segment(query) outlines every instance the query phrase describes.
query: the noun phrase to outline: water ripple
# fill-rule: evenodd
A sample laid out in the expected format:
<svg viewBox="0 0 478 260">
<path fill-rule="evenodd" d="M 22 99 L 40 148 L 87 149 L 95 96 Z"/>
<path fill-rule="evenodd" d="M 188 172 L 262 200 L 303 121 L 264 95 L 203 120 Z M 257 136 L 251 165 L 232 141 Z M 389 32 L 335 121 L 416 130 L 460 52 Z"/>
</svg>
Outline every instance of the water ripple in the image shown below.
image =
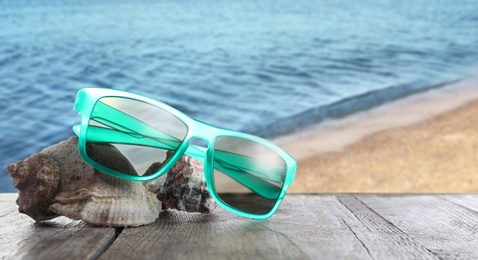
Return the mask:
<svg viewBox="0 0 478 260">
<path fill-rule="evenodd" d="M 436 0 L 433 5 L 410 0 L 377 2 L 373 1 L 322 1 L 319 6 L 316 1 L 299 0 L 231 1 L 185 1 L 103 1 L 81 0 L 73 4 L 64 0 L 0 0 L 0 144 L 0 183 L 6 176 L 4 165 L 23 158 L 71 135 L 71 125 L 80 120 L 72 108 L 76 92 L 84 86 L 110 87 L 142 93 L 165 102 L 182 111 L 201 120 L 224 127 L 258 133 L 267 137 L 285 133 L 326 118 L 353 112 L 398 96 L 422 90 L 437 83 L 468 74 L 478 59 L 478 1 Z M 8 189 L 1 183 L 0 192 Z"/>
</svg>

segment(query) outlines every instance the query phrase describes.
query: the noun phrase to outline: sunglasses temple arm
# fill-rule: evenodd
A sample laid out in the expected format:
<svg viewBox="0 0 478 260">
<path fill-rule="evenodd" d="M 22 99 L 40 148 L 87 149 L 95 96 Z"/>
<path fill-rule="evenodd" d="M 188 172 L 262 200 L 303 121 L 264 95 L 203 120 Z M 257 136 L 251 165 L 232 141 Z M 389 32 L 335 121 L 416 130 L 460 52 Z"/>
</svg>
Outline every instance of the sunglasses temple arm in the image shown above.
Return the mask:
<svg viewBox="0 0 478 260">
<path fill-rule="evenodd" d="M 91 142 L 102 142 L 141 145 L 169 150 L 175 150 L 182 141 L 178 139 L 144 123 L 140 120 L 102 102 L 98 102 L 95 107 L 94 112 L 90 115 L 90 119 L 112 128 L 107 128 L 90 125 L 87 134 L 86 139 Z M 239 172 L 227 170 L 224 172 L 229 176 L 253 191 L 262 195 L 262 190 L 254 189 L 256 181 L 263 182 L 265 187 L 271 185 L 277 188 L 276 186 L 260 178 L 254 181 L 248 180 L 240 180 L 244 176 L 255 175 L 255 171 L 250 168 L 251 164 L 244 156 L 226 152 L 221 156 L 215 156 L 215 161 L 229 161 L 234 162 L 232 169 L 245 169 L 246 171 Z M 185 153 L 204 163 L 205 153 L 202 147 L 190 146 Z M 260 176 L 273 181 L 281 181 L 282 174 L 275 174 L 272 176 Z M 273 179 L 270 177 L 280 177 Z"/>
<path fill-rule="evenodd" d="M 180 141 L 173 137 L 157 139 L 147 137 L 145 138 L 137 138 L 137 134 L 127 133 L 122 131 L 100 127 L 90 125 L 88 130 L 86 139 L 90 142 L 99 143 L 116 143 L 137 145 L 141 145 L 169 150 L 173 150 L 178 146 Z M 247 172 L 241 171 L 237 166 L 231 168 L 231 164 L 225 163 L 219 159 L 214 159 L 218 162 L 217 165 L 221 165 L 221 172 L 222 172 L 251 190 L 260 195 L 267 198 L 277 198 L 277 193 L 280 192 L 280 188 L 258 177 L 251 173 L 243 174 Z M 191 145 L 188 148 L 185 153 L 203 163 L 206 155 L 205 148 Z M 81 125 L 74 125 L 73 130 L 79 137 L 80 133 Z M 241 160 L 233 160 L 240 165 Z"/>
<path fill-rule="evenodd" d="M 112 130 L 124 134 L 125 138 L 122 136 L 115 136 L 118 140 L 123 139 L 127 140 L 118 143 L 124 143 L 157 147 L 170 150 L 174 150 L 179 146 L 182 141 L 141 121 L 134 117 L 104 103 L 98 102 L 95 107 L 94 111 L 91 115 L 90 119 L 99 122 L 113 129 L 97 127 L 98 131 Z M 261 177 L 274 182 L 282 182 L 283 170 L 282 165 L 271 162 L 265 163 L 256 161 L 259 159 L 252 159 L 246 156 L 238 154 L 221 151 L 217 151 L 214 157 L 219 159 L 245 171 L 250 174 L 259 175 L 255 173 L 266 172 L 271 173 Z M 205 149 L 201 147 L 189 146 L 186 154 L 204 163 L 205 153 Z M 98 138 L 99 142 L 106 136 L 110 135 L 106 133 Z M 257 169 L 257 168 L 265 165 L 267 169 Z M 151 141 L 157 141 L 157 143 L 151 143 Z M 102 116 L 107 114 L 107 117 Z"/>
<path fill-rule="evenodd" d="M 122 131 L 118 129 L 113 129 L 89 125 L 86 138 L 89 142 L 100 143 L 112 143 L 138 145 L 150 147 L 154 147 L 167 150 L 174 150 L 180 145 L 181 141 L 171 136 L 161 132 L 161 137 L 156 138 L 142 135 L 143 134 Z M 282 182 L 282 171 L 283 169 L 279 163 L 275 165 L 271 162 L 267 162 L 266 167 L 273 167 L 261 170 L 256 168 L 264 165 L 263 161 L 257 163 L 257 159 L 253 159 L 249 157 L 238 154 L 218 150 L 215 154 L 215 161 L 226 162 L 230 169 L 231 168 L 242 170 L 250 174 L 275 182 Z M 197 146 L 190 145 L 185 153 L 203 163 L 206 156 L 205 148 Z M 73 128 L 74 132 L 79 136 L 80 130 L 81 129 L 80 125 L 75 125 Z M 266 172 L 277 173 L 264 176 L 260 176 L 260 172 Z"/>
</svg>

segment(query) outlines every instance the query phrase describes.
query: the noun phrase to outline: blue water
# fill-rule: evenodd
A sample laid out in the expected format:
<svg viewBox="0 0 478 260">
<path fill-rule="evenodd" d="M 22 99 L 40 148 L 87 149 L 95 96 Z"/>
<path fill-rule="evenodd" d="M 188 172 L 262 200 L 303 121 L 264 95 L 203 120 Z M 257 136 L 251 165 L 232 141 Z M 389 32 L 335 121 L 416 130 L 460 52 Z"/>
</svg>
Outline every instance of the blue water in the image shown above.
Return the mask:
<svg viewBox="0 0 478 260">
<path fill-rule="evenodd" d="M 399 1 L 307 0 L 216 1 L 211 0 L 177 1 L 77 1 L 73 4 L 57 0 L 0 1 L 0 192 L 13 192 L 5 166 L 72 135 L 71 126 L 80 120 L 72 108 L 76 91 L 85 86 L 95 85 L 139 92 L 166 102 L 198 119 L 220 126 L 247 131 L 269 137 L 290 132 L 311 123 L 344 115 L 474 73 L 478 63 L 478 0 Z"/>
</svg>

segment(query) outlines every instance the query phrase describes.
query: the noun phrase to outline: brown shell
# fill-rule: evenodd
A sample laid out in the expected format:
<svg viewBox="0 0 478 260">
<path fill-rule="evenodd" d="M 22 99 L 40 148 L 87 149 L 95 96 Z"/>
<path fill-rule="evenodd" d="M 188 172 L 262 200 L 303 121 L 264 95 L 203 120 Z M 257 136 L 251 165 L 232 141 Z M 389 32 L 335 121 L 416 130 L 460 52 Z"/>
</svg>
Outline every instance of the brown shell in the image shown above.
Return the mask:
<svg viewBox="0 0 478 260">
<path fill-rule="evenodd" d="M 32 156 L 24 160 L 7 166 L 7 169 L 13 179 L 13 186 L 19 190 L 19 196 L 16 202 L 19 207 L 19 212 L 26 214 L 38 221 L 50 219 L 58 216 L 48 208 L 53 201 L 57 193 L 60 179 L 60 173 L 59 166 L 55 160 L 47 155 L 39 154 L 33 154 Z"/>
<path fill-rule="evenodd" d="M 163 207 L 167 209 L 174 209 L 182 211 L 209 213 L 215 209 L 217 205 L 213 200 L 205 182 L 202 163 L 188 156 L 183 156 L 171 169 L 167 174 L 166 179 L 159 179 L 145 183 L 146 188 L 150 191 L 157 193 L 159 198 L 163 204 Z"/>
<path fill-rule="evenodd" d="M 46 148 L 38 154 L 34 154 L 25 160 L 9 165 L 7 169 L 14 180 L 14 186 L 20 190 L 17 202 L 20 212 L 24 213 L 38 221 L 49 219 L 59 215 L 66 216 L 73 219 L 80 219 L 89 224 L 108 226 L 136 226 L 148 224 L 154 222 L 157 218 L 161 209 L 161 202 L 157 199 L 155 194 L 147 191 L 141 183 L 128 181 L 110 176 L 97 171 L 82 160 L 78 153 L 77 137 L 72 137 L 67 140 Z M 103 146 L 99 147 L 87 147 L 99 152 L 99 156 L 103 156 L 104 162 L 119 170 L 132 168 L 127 159 L 112 147 Z"/>
</svg>

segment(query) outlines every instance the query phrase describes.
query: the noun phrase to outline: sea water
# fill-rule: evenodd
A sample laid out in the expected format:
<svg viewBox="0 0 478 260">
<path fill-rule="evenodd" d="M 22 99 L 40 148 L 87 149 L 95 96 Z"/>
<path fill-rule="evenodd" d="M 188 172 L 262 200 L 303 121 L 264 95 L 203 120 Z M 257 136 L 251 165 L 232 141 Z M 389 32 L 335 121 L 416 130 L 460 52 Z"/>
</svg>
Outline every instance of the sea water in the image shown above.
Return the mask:
<svg viewBox="0 0 478 260">
<path fill-rule="evenodd" d="M 198 119 L 215 125 L 258 134 L 267 137 L 290 133 L 310 124 L 341 116 L 470 75 L 478 64 L 478 0 L 397 1 L 375 0 L 286 0 L 236 1 L 216 0 L 120 1 L 0 0 L 0 192 L 14 192 L 5 166 L 73 135 L 71 126 L 81 120 L 72 107 L 77 90 L 88 85 L 138 92 L 163 101 Z"/>
</svg>

